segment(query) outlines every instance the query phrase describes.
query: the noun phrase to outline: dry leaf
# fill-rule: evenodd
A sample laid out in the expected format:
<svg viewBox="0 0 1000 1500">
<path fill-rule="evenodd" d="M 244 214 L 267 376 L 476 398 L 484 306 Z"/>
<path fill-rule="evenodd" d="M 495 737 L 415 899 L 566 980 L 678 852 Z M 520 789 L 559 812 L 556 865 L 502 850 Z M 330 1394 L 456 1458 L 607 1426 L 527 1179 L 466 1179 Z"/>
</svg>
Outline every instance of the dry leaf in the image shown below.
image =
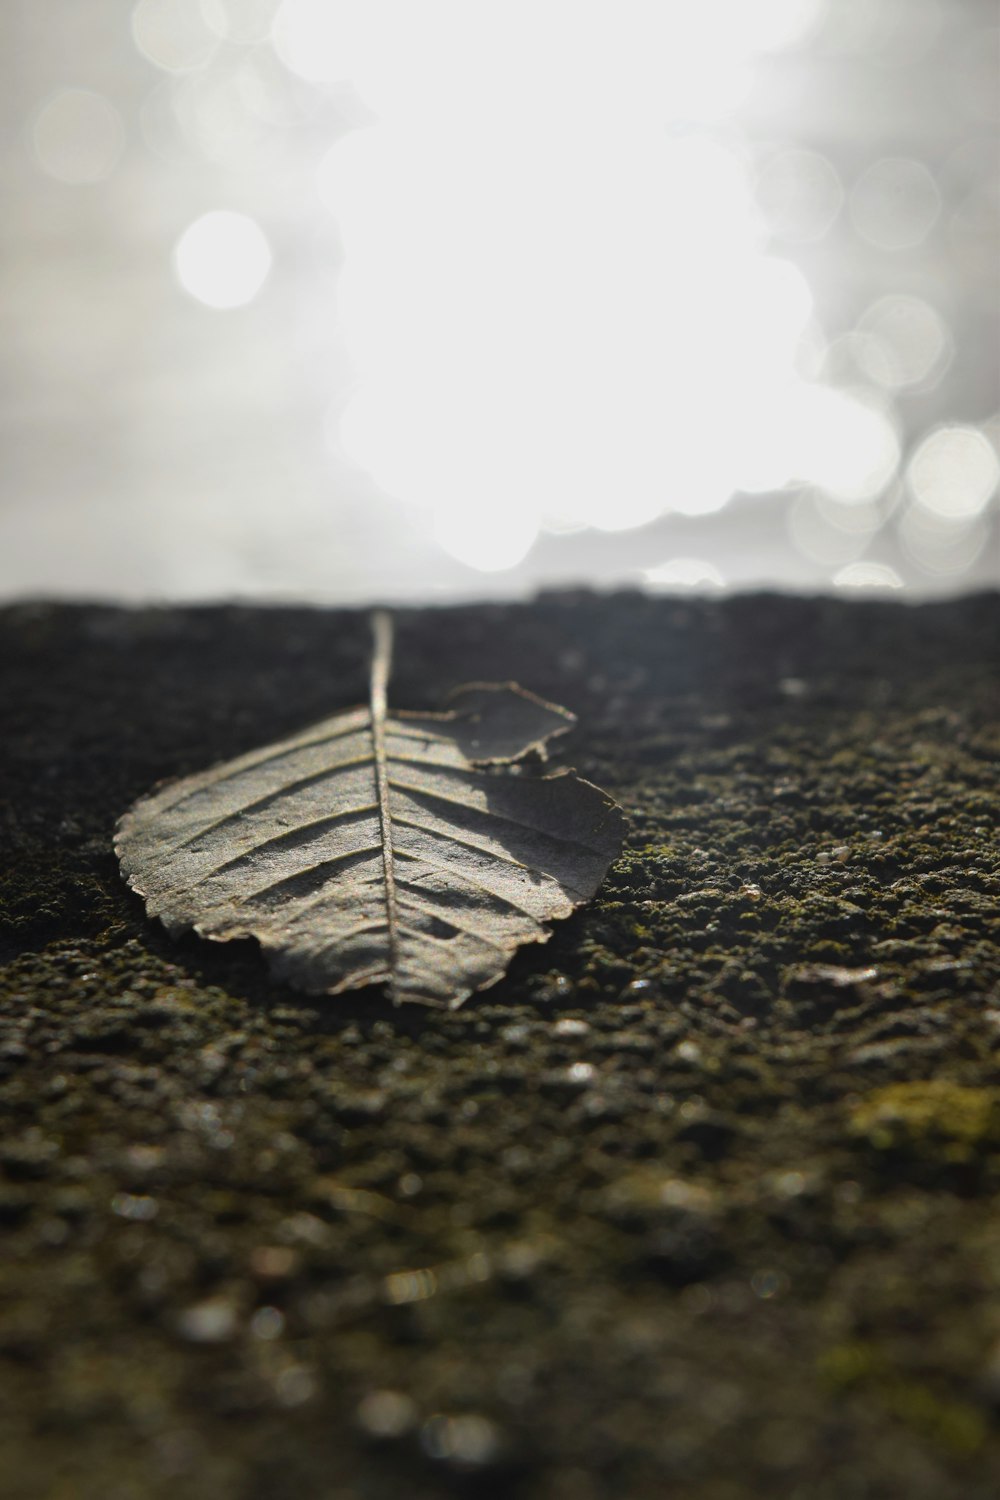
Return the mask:
<svg viewBox="0 0 1000 1500">
<path fill-rule="evenodd" d="M 476 685 L 460 690 L 449 713 L 389 713 L 385 702 L 392 639 L 389 617 L 376 615 L 369 705 L 340 714 L 276 743 L 166 786 L 139 800 L 118 824 L 116 843 L 123 875 L 170 932 L 189 930 L 213 940 L 258 938 L 277 976 L 310 993 L 332 993 L 373 984 L 385 984 L 393 999 L 456 1007 L 471 994 L 500 980 L 519 945 L 549 938 L 548 920 L 564 917 L 594 894 L 622 840 L 623 813 L 606 793 L 569 772 L 541 776 L 518 764 L 575 723 L 573 715 L 511 685 Z"/>
</svg>

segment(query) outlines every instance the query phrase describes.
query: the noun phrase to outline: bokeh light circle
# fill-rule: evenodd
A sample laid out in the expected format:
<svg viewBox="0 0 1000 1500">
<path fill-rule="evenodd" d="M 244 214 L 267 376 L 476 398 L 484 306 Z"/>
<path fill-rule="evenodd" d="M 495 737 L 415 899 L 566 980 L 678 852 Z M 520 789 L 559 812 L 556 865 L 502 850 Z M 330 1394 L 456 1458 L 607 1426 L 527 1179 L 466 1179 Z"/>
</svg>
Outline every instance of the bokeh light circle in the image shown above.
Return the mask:
<svg viewBox="0 0 1000 1500">
<path fill-rule="evenodd" d="M 989 528 L 984 518 L 967 519 L 950 519 L 929 511 L 913 502 L 900 517 L 897 532 L 904 553 L 924 574 L 939 578 L 956 577 L 965 572 L 977 559 L 987 542 Z"/>
<path fill-rule="evenodd" d="M 249 44 L 263 41 L 269 36 L 277 6 L 277 0 L 201 0 L 201 8 L 206 25 L 220 37 L 232 43 Z"/>
<path fill-rule="evenodd" d="M 858 361 L 863 371 L 876 383 L 890 389 L 903 389 L 924 385 L 941 375 L 952 357 L 952 343 L 947 324 L 935 308 L 921 298 L 905 294 L 890 294 L 879 299 L 867 309 L 859 321 L 858 329 L 864 336 L 858 346 Z"/>
<path fill-rule="evenodd" d="M 182 72 L 202 67 L 210 61 L 219 44 L 219 38 L 206 18 L 201 0 L 139 0 L 132 11 L 131 26 L 133 39 L 139 52 L 155 65 L 168 72 Z"/>
<path fill-rule="evenodd" d="M 219 210 L 207 213 L 192 223 L 179 239 L 174 252 L 174 264 L 179 283 L 192 297 L 208 306 L 219 309 L 233 308 L 247 304 L 256 296 L 268 275 L 272 258 L 267 238 L 254 219 L 236 212 Z"/>
<path fill-rule="evenodd" d="M 74 88 L 59 91 L 42 104 L 31 123 L 30 140 L 37 163 L 48 176 L 66 184 L 87 185 L 98 183 L 110 176 L 120 160 L 125 144 L 125 130 L 120 114 L 105 96 L 87 90 Z"/>
<path fill-rule="evenodd" d="M 924 164 L 912 158 L 886 157 L 875 162 L 861 175 L 852 192 L 850 202 L 851 220 L 858 235 L 877 249 L 893 252 L 913 248 L 925 240 L 941 212 L 941 197 L 933 176 Z"/>
<path fill-rule="evenodd" d="M 979 428 L 950 424 L 939 428 L 924 439 L 914 453 L 907 468 L 907 483 L 917 503 L 925 510 L 947 520 L 967 520 L 977 517 L 986 508 L 1000 481 L 1000 460 L 993 445 Z"/>
</svg>

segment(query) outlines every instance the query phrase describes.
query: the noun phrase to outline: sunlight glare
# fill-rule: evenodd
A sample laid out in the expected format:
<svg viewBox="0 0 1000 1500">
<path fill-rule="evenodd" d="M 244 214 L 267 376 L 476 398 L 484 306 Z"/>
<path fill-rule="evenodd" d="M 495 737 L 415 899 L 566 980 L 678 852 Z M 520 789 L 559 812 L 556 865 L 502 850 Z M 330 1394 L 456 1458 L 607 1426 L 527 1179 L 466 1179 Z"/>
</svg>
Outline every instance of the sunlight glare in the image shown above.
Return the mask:
<svg viewBox="0 0 1000 1500">
<path fill-rule="evenodd" d="M 896 473 L 900 456 L 898 435 L 893 425 L 881 409 L 847 392 L 817 385 L 802 385 L 791 402 L 798 455 L 795 461 L 796 477 L 807 480 L 835 498 L 845 501 L 867 501 L 884 490 Z"/>
<path fill-rule="evenodd" d="M 516 566 L 529 552 L 538 535 L 538 526 L 531 518 L 514 510 L 506 510 L 501 506 L 476 509 L 465 506 L 452 509 L 439 508 L 434 515 L 434 533 L 441 547 L 457 560 L 481 572 L 498 572 Z"/>
<path fill-rule="evenodd" d="M 646 0 L 627 0 L 622 9 L 558 0 L 476 7 L 440 0 L 416 8 L 393 0 L 284 0 L 271 35 L 282 59 L 302 79 L 351 82 L 378 118 L 338 140 L 318 167 L 317 192 L 336 220 L 346 252 L 336 302 L 357 382 L 340 420 L 340 447 L 389 493 L 428 511 L 442 546 L 471 566 L 501 568 L 524 555 L 548 516 L 610 532 L 642 526 L 671 511 L 698 516 L 720 510 L 738 489 L 811 477 L 838 495 L 869 496 L 895 436 L 885 419 L 860 403 L 795 379 L 796 362 L 814 310 L 810 287 L 797 267 L 768 253 L 748 160 L 715 129 L 733 107 L 733 87 L 759 50 L 791 44 L 814 22 L 820 6 L 807 0 L 771 0 L 758 8 L 721 0 L 682 13 Z M 803 455 L 801 437 L 780 427 L 790 401 L 819 451 Z M 844 435 L 859 451 L 842 455 Z"/>
</svg>

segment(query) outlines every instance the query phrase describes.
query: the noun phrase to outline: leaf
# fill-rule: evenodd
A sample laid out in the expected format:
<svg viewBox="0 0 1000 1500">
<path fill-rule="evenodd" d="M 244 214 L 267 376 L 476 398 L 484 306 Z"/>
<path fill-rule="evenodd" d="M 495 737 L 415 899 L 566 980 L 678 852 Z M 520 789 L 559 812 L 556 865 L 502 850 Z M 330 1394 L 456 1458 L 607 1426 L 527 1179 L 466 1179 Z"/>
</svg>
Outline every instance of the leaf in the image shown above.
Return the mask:
<svg viewBox="0 0 1000 1500">
<path fill-rule="evenodd" d="M 286 739 L 158 789 L 138 801 L 119 822 L 115 843 L 124 876 L 171 933 L 190 929 L 214 941 L 256 937 L 278 977 L 310 993 L 335 993 L 372 984 L 385 984 L 394 1000 L 456 1007 L 473 992 L 498 982 L 520 944 L 548 940 L 548 920 L 564 917 L 593 895 L 621 842 L 624 815 L 608 795 L 569 772 L 541 776 L 518 762 L 543 755 L 548 740 L 571 729 L 575 716 L 510 684 L 477 684 L 458 690 L 449 713 L 389 713 L 386 700 L 392 623 L 382 612 L 374 617 L 375 640 L 369 704 L 322 721 Z"/>
</svg>

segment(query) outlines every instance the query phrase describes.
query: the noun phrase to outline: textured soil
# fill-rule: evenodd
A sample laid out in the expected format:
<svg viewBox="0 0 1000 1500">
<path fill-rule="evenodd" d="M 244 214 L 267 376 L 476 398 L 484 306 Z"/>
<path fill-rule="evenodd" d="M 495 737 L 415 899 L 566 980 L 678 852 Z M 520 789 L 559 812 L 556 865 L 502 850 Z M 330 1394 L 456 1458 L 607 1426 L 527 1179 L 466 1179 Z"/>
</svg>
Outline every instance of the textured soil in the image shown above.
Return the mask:
<svg viewBox="0 0 1000 1500">
<path fill-rule="evenodd" d="M 316 1002 L 273 983 L 254 945 L 171 941 L 121 883 L 110 843 L 115 817 L 159 779 L 199 769 L 364 699 L 368 624 L 358 612 L 234 608 L 143 611 L 23 605 L 5 612 L 1 629 L 4 878 L 0 887 L 0 1486 L 7 1500 L 425 1500 L 474 1494 L 530 1500 L 741 1500 L 994 1500 L 1000 1468 L 1000 964 L 997 909 L 998 601 L 994 596 L 918 607 L 757 597 L 710 603 L 574 594 L 525 605 L 400 613 L 393 695 L 397 707 L 433 707 L 461 680 L 513 678 L 581 716 L 555 757 L 615 794 L 631 816 L 627 845 L 594 902 L 516 959 L 506 980 L 453 1014 L 393 1008 L 376 992 Z"/>
</svg>

